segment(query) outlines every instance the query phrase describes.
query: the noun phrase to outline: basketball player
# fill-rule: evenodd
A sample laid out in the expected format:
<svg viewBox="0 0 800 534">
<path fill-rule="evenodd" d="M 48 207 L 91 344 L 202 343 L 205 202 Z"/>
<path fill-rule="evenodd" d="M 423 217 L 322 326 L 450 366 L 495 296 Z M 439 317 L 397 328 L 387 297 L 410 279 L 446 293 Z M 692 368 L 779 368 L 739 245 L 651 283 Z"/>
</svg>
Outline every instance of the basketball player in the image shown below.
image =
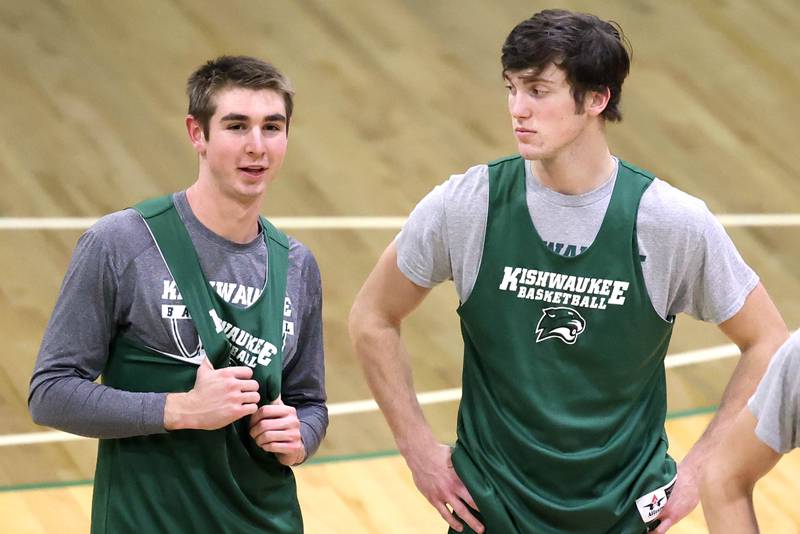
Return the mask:
<svg viewBox="0 0 800 534">
<path fill-rule="evenodd" d="M 705 467 L 701 492 L 704 512 L 711 533 L 755 533 L 759 532 L 753 505 L 753 489 L 757 481 L 773 468 L 782 455 L 800 446 L 800 333 L 795 333 L 779 350 L 773 358 L 765 375 L 747 406 L 739 411 L 726 434 L 726 438 L 714 451 Z"/>
<path fill-rule="evenodd" d="M 509 533 L 638 533 L 654 529 L 662 533 L 692 510 L 698 502 L 697 474 L 710 448 L 752 391 L 773 352 L 787 336 L 786 327 L 755 273 L 745 264 L 722 228 L 701 202 L 610 153 L 605 134 L 606 123 L 620 120 L 620 92 L 630 64 L 619 28 L 592 15 L 547 9 L 516 25 L 502 47 L 502 76 L 508 91 L 508 106 L 519 155 L 472 167 L 435 188 L 417 205 L 398 237 L 388 246 L 358 295 L 351 313 L 350 332 L 372 389 L 420 490 L 455 531 Z M 666 403 L 664 360 L 676 315 L 682 311 L 715 324 L 740 347 L 743 354 L 712 425 L 678 467 L 669 456 L 664 426 Z M 436 441 L 415 397 L 407 352 L 400 337 L 401 324 L 437 284 L 452 278 L 461 303 L 458 309 L 464 341 L 463 391 L 454 450 Z"/>
<path fill-rule="evenodd" d="M 188 189 L 103 217 L 80 238 L 41 346 L 30 387 L 29 404 L 35 422 L 100 440 L 93 497 L 92 532 L 262 532 L 295 534 L 303 529 L 291 468 L 315 453 L 327 427 L 323 364 L 320 275 L 314 257 L 302 244 L 278 231 L 259 214 L 263 198 L 283 163 L 294 97 L 288 81 L 275 67 L 256 58 L 223 56 L 203 65 L 188 78 L 189 113 L 185 120 L 189 138 L 198 155 L 198 178 Z"/>
</svg>

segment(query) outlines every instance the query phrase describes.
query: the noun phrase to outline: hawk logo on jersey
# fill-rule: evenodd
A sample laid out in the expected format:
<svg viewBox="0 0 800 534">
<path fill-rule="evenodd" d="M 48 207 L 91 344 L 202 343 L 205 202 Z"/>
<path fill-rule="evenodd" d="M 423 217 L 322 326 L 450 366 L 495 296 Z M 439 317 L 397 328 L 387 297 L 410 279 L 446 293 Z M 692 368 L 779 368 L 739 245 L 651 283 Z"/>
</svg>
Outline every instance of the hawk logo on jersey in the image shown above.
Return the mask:
<svg viewBox="0 0 800 534">
<path fill-rule="evenodd" d="M 569 307 L 553 307 L 543 309 L 543 313 L 536 327 L 537 336 L 536 341 L 538 343 L 550 338 L 556 338 L 567 344 L 574 344 L 578 336 L 585 330 L 586 322 L 584 318 L 574 309 Z"/>
</svg>

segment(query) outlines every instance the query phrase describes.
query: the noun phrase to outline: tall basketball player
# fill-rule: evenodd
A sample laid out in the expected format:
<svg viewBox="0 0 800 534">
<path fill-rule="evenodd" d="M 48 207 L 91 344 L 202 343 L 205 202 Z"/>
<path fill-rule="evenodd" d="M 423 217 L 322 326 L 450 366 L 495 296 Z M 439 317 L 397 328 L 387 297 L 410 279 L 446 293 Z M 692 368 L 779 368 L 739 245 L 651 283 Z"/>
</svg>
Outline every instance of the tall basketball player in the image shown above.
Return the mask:
<svg viewBox="0 0 800 534">
<path fill-rule="evenodd" d="M 518 153 L 450 177 L 419 202 L 399 235 L 387 248 L 361 290 L 351 312 L 351 335 L 371 386 L 418 487 L 455 531 L 509 533 L 639 533 L 654 529 L 662 533 L 697 506 L 697 474 L 713 444 L 754 389 L 772 354 L 788 332 L 769 296 L 702 201 L 677 190 L 650 173 L 611 154 L 605 135 L 607 123 L 621 120 L 620 92 L 630 65 L 620 28 L 593 15 L 547 9 L 516 25 L 502 46 L 502 76 L 508 91 L 508 108 Z M 663 363 L 676 315 L 683 312 L 716 324 L 743 352 L 713 423 L 679 466 L 667 455 L 665 370 Z M 451 278 L 455 282 L 464 344 L 463 390 L 454 449 L 436 441 L 415 397 L 407 353 L 400 336 L 401 324 L 435 285 Z"/>
</svg>

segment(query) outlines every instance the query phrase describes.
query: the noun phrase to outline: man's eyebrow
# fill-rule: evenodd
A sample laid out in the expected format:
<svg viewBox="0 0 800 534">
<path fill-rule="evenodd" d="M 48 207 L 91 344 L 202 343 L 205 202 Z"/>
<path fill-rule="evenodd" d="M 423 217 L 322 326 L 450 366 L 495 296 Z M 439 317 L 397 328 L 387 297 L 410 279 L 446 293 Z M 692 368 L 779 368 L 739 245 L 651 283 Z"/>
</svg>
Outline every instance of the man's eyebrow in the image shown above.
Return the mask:
<svg viewBox="0 0 800 534">
<path fill-rule="evenodd" d="M 523 74 L 519 76 L 522 82 L 527 84 L 534 83 L 544 83 L 551 84 L 555 82 L 547 78 L 542 77 L 537 73 L 530 73 L 528 74 Z"/>
<path fill-rule="evenodd" d="M 526 84 L 535 83 L 544 83 L 551 84 L 556 83 L 552 80 L 541 76 L 541 72 L 528 71 L 528 72 L 517 74 L 522 83 Z M 506 73 L 503 77 L 504 81 L 509 82 L 511 81 L 510 76 Z"/>
<path fill-rule="evenodd" d="M 229 113 L 220 119 L 221 122 L 230 121 L 247 121 L 250 117 L 244 114 L 238 113 Z M 279 113 L 275 114 L 268 115 L 264 118 L 265 122 L 287 122 L 285 115 Z"/>
</svg>

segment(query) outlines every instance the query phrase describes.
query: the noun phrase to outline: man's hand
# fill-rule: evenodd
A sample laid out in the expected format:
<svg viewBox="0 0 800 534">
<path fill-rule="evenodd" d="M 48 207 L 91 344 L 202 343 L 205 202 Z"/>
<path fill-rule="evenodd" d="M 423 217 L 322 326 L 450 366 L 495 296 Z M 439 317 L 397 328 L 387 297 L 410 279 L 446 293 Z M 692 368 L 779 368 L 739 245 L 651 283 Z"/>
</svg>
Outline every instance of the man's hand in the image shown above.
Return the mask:
<svg viewBox="0 0 800 534">
<path fill-rule="evenodd" d="M 280 463 L 288 466 L 297 465 L 305 459 L 306 452 L 301 437 L 300 422 L 293 407 L 284 404 L 279 396 L 272 404 L 260 407 L 250 418 L 250 434 L 262 450 L 275 453 Z"/>
<path fill-rule="evenodd" d="M 164 413 L 164 426 L 165 430 L 190 429 L 213 430 L 221 428 L 247 415 L 253 414 L 258 408 L 257 404 L 259 400 L 258 383 L 251 379 L 253 372 L 249 367 L 239 366 L 215 370 L 207 357 L 198 368 L 194 387 L 188 393 L 171 393 L 167 395 Z"/>
<path fill-rule="evenodd" d="M 663 534 L 692 511 L 697 505 L 699 501 L 699 483 L 698 474 L 693 467 L 686 465 L 682 462 L 678 467 L 678 476 L 674 487 L 666 505 L 662 511 L 658 518 L 660 522 L 658 527 L 654 532 L 657 534 Z"/>
<path fill-rule="evenodd" d="M 476 532 L 480 533 L 484 532 L 484 527 L 469 510 L 466 505 L 478 510 L 477 506 L 463 483 L 455 472 L 451 459 L 451 447 L 436 442 L 433 446 L 407 453 L 406 460 L 412 473 L 415 484 L 420 491 L 454 530 L 462 532 L 463 526 L 459 518 L 465 522 Z"/>
</svg>

